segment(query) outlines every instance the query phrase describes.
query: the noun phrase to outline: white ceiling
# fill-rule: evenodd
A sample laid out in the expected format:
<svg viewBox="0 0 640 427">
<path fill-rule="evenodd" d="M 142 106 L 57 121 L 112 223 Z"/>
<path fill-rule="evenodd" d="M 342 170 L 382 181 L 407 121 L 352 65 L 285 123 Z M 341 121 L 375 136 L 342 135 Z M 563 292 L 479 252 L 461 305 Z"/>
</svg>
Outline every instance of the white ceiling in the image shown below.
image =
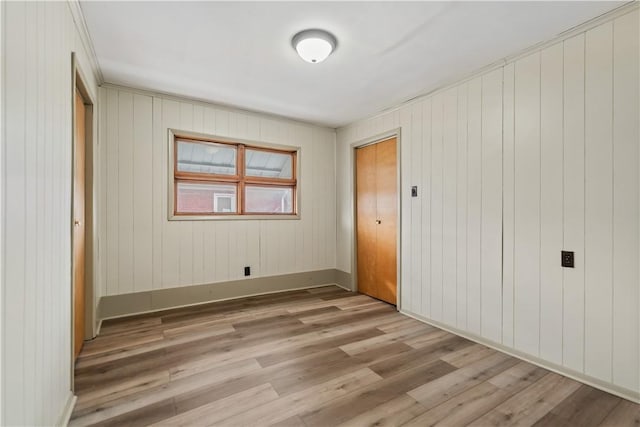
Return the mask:
<svg viewBox="0 0 640 427">
<path fill-rule="evenodd" d="M 104 77 L 108 82 L 195 98 L 336 127 L 370 115 L 451 82 L 495 61 L 545 40 L 622 4 L 618 2 L 298 2 L 105 2 L 82 1 L 82 7 Z M 338 38 L 338 49 L 322 64 L 308 64 L 298 57 L 289 41 L 296 32 L 308 28 L 324 28 Z"/>
</svg>

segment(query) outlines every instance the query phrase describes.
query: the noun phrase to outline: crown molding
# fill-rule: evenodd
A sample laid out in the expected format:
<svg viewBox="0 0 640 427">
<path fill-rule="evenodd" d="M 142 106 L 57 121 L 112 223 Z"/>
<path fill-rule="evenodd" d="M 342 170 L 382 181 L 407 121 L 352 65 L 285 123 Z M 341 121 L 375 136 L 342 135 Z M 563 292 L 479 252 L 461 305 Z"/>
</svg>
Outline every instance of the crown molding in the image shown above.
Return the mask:
<svg viewBox="0 0 640 427">
<path fill-rule="evenodd" d="M 104 79 L 93 44 L 82 10 L 79 0 L 67 0 L 67 3 L 71 12 L 74 22 L 82 44 L 89 57 L 91 67 L 94 75 L 97 81 L 98 86 L 104 84 Z"/>
</svg>

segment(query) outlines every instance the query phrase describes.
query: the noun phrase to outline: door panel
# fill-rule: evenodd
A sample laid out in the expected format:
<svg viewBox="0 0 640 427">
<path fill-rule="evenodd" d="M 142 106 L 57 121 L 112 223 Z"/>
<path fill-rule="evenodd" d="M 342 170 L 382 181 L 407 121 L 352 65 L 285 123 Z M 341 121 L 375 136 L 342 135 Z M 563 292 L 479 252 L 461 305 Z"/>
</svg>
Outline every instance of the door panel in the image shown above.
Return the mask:
<svg viewBox="0 0 640 427">
<path fill-rule="evenodd" d="M 376 243 L 377 239 L 376 214 L 377 207 L 376 202 L 376 147 L 372 145 L 356 150 L 356 174 L 357 246 L 357 259 L 358 291 L 377 298 L 376 277 Z"/>
<path fill-rule="evenodd" d="M 397 301 L 397 157 L 396 137 L 385 141 L 356 149 L 356 226 L 358 291 L 395 305 Z"/>
<path fill-rule="evenodd" d="M 78 356 L 82 347 L 84 335 L 85 289 L 85 120 L 86 114 L 84 102 L 80 95 L 76 90 L 75 101 L 76 110 L 75 123 L 74 170 L 73 190 L 73 213 L 74 217 L 73 228 L 73 272 L 74 336 L 74 358 Z"/>
<path fill-rule="evenodd" d="M 377 225 L 377 264 L 376 272 L 378 292 L 378 298 L 395 305 L 397 300 L 397 179 L 396 170 L 397 166 L 396 139 L 394 138 L 374 145 L 377 149 L 376 160 L 377 219 L 381 223 Z"/>
</svg>

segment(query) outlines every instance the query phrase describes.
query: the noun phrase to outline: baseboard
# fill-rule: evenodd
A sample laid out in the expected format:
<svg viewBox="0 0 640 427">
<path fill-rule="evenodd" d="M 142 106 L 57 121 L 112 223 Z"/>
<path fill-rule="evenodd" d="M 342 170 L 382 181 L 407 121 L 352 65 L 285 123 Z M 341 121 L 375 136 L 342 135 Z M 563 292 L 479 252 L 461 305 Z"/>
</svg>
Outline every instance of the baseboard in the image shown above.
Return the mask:
<svg viewBox="0 0 640 427">
<path fill-rule="evenodd" d="M 509 347 L 507 347 L 476 335 L 441 323 L 410 312 L 405 310 L 400 310 L 402 314 L 422 322 L 491 348 L 540 367 L 575 380 L 606 392 L 628 400 L 635 403 L 640 403 L 640 393 L 621 387 L 615 385 L 553 363 L 528 354 Z"/>
<path fill-rule="evenodd" d="M 335 280 L 336 284 L 340 287 L 346 290 L 353 292 L 352 274 L 341 270 L 336 269 Z"/>
<path fill-rule="evenodd" d="M 72 414 L 77 398 L 70 390 L 68 396 L 62 412 L 59 417 L 55 425 L 62 427 L 66 427 L 69 423 Z"/>
<path fill-rule="evenodd" d="M 99 302 L 98 317 L 102 320 L 153 312 L 175 308 L 191 306 L 214 302 L 267 294 L 312 288 L 329 285 L 339 285 L 336 280 L 337 270 L 333 269 L 306 272 L 231 281 L 210 284 L 161 289 L 150 291 L 102 297 Z"/>
</svg>

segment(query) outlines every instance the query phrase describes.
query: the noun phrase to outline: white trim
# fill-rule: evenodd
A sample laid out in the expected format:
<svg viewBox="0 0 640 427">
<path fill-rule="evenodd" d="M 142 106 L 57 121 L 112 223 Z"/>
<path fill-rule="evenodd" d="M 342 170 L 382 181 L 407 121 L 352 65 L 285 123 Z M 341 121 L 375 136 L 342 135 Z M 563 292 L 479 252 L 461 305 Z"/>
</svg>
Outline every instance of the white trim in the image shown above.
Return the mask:
<svg viewBox="0 0 640 427">
<path fill-rule="evenodd" d="M 594 378 L 584 374 L 530 355 L 484 338 L 458 329 L 404 310 L 400 310 L 401 313 L 414 319 L 462 337 L 474 342 L 481 344 L 548 370 L 617 396 L 631 401 L 635 403 L 640 403 L 640 394 L 631 390 Z"/>
<path fill-rule="evenodd" d="M 74 21 L 78 35 L 85 50 L 88 53 L 93 73 L 97 81 L 98 86 L 105 82 L 94 47 L 82 10 L 81 6 L 78 0 L 66 0 Z"/>
<path fill-rule="evenodd" d="M 4 418 L 4 397 L 6 393 L 4 376 L 5 377 L 4 355 L 5 339 L 4 308 L 6 287 L 5 272 L 5 257 L 6 249 L 5 226 L 5 201 L 6 193 L 5 189 L 6 183 L 5 171 L 6 129 L 6 116 L 5 100 L 6 92 L 5 88 L 6 74 L 6 64 L 5 53 L 6 49 L 5 24 L 6 15 L 5 10 L 5 2 L 0 2 L 0 425 L 5 425 Z"/>
<path fill-rule="evenodd" d="M 57 426 L 66 427 L 69 423 L 74 408 L 77 400 L 77 396 L 75 396 L 70 390 L 65 405 L 55 425 Z"/>
</svg>

